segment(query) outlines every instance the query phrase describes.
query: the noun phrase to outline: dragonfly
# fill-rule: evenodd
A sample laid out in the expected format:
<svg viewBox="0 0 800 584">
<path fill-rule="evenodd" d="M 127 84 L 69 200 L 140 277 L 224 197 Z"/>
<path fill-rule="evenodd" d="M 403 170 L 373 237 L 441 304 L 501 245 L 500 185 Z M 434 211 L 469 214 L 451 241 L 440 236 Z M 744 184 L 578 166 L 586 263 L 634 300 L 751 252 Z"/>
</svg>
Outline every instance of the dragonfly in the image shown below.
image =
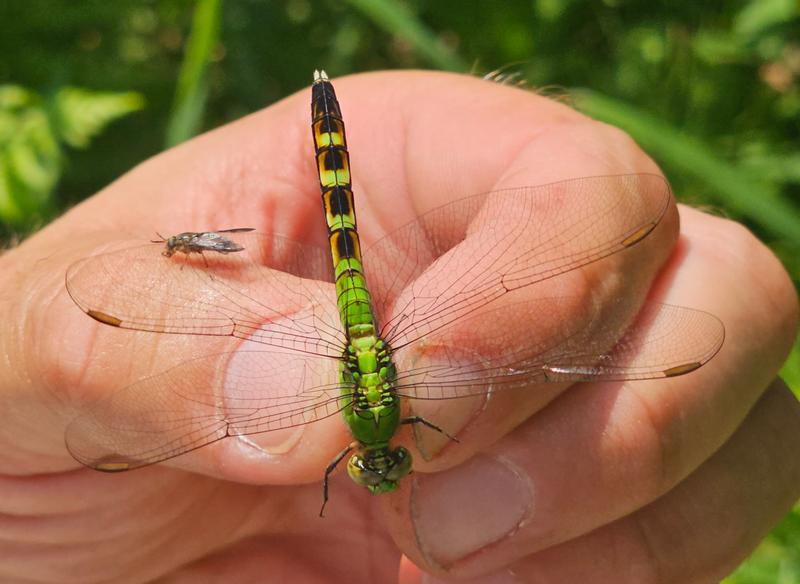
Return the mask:
<svg viewBox="0 0 800 584">
<path fill-rule="evenodd" d="M 253 232 L 255 228 L 234 228 L 207 232 L 185 232 L 166 238 L 157 233 L 159 240 L 151 240 L 151 243 L 165 243 L 162 253 L 165 257 L 170 257 L 178 252 L 188 255 L 192 253 L 197 253 L 201 255 L 206 251 L 212 251 L 223 254 L 242 251 L 244 247 L 222 234 Z"/>
<path fill-rule="evenodd" d="M 98 322 L 119 328 L 166 334 L 233 337 L 242 345 L 235 351 L 196 358 L 110 394 L 69 425 L 65 442 L 77 461 L 103 472 L 125 471 L 166 460 L 225 439 L 296 427 L 341 414 L 354 437 L 323 472 L 323 510 L 328 498 L 328 478 L 344 457 L 349 478 L 374 494 L 394 491 L 413 466 L 410 451 L 397 443 L 402 424 L 448 433 L 434 421 L 413 413 L 418 405 L 435 401 L 449 405 L 460 399 L 486 399 L 497 391 L 536 392 L 553 383 L 641 380 L 673 377 L 693 372 L 714 357 L 724 342 L 724 323 L 708 312 L 685 307 L 626 299 L 623 281 L 602 287 L 606 291 L 621 287 L 613 298 L 586 284 L 574 294 L 563 294 L 564 282 L 591 282 L 586 269 L 602 274 L 604 263 L 620 258 L 658 228 L 673 198 L 667 181 L 659 175 L 635 174 L 577 178 L 536 186 L 520 186 L 461 198 L 426 212 L 361 251 L 343 116 L 332 84 L 324 72 L 316 72 L 312 88 L 312 138 L 330 247 L 307 245 L 273 234 L 250 232 L 239 234 L 240 253 L 209 257 L 207 265 L 193 263 L 182 269 L 162 256 L 157 245 L 140 245 L 83 258 L 67 270 L 66 287 L 75 304 Z"/>
</svg>

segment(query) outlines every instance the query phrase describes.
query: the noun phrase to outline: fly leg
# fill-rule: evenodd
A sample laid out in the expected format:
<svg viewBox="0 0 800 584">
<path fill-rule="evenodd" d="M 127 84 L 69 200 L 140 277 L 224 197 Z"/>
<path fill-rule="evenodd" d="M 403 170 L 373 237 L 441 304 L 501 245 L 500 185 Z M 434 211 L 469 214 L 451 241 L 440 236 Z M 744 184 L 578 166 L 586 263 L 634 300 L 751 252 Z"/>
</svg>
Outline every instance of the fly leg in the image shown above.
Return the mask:
<svg viewBox="0 0 800 584">
<path fill-rule="evenodd" d="M 401 424 L 420 424 L 442 434 L 451 440 L 457 443 L 460 442 L 457 438 L 451 435 L 438 426 L 427 420 L 419 416 L 411 416 L 406 418 L 401 421 Z"/>
<path fill-rule="evenodd" d="M 326 468 L 323 480 L 323 503 L 318 516 L 323 517 L 324 509 L 329 499 L 328 490 L 329 476 L 341 461 L 346 456 L 357 446 L 358 442 L 353 442 L 345 448 L 330 462 Z"/>
</svg>

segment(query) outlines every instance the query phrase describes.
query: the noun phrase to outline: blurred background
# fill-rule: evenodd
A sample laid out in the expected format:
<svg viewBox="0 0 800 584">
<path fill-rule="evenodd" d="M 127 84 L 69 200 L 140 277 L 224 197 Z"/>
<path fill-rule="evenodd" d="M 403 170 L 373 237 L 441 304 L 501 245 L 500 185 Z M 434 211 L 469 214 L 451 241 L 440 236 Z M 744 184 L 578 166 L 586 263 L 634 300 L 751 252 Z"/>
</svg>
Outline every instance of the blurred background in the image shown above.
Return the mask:
<svg viewBox="0 0 800 584">
<path fill-rule="evenodd" d="M 459 71 L 523 86 L 568 103 L 591 116 L 624 128 L 661 165 L 681 199 L 745 223 L 780 256 L 797 285 L 800 281 L 800 3 L 796 0 L 721 0 L 716 2 L 607 0 L 511 0 L 493 3 L 409 0 L 84 0 L 4 0 L 0 5 L 0 243 L 12 245 L 148 157 L 187 138 L 268 105 L 309 84 L 311 71 L 323 65 L 332 77 L 375 69 L 422 68 Z M 800 583 L 800 511 L 792 512 L 727 583 Z M 781 373 L 797 393 L 800 389 L 800 352 L 798 345 Z"/>
</svg>

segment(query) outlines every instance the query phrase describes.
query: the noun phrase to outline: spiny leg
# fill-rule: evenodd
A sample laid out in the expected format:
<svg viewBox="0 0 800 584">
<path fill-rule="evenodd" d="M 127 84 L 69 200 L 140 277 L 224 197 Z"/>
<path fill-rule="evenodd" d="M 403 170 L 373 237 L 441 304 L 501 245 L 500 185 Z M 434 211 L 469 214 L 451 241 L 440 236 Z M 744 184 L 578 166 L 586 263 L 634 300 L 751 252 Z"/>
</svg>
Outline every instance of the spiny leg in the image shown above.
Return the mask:
<svg viewBox="0 0 800 584">
<path fill-rule="evenodd" d="M 420 416 L 411 416 L 406 418 L 401 421 L 401 424 L 421 424 L 442 434 L 454 442 L 459 443 L 460 441 L 455 437 L 451 435 L 438 426 Z"/>
<path fill-rule="evenodd" d="M 329 499 L 328 492 L 329 475 L 333 472 L 336 467 L 347 454 L 355 448 L 359 444 L 356 442 L 352 442 L 337 455 L 327 466 L 324 474 L 323 483 L 323 503 L 318 516 L 323 517 L 324 509 Z"/>
</svg>

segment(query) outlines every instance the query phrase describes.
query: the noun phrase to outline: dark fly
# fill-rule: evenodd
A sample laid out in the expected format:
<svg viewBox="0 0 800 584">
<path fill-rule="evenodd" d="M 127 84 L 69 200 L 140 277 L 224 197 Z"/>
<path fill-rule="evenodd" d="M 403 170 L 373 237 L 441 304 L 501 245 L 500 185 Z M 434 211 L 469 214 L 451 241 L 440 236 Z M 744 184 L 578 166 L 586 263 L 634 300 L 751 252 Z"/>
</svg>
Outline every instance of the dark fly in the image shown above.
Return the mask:
<svg viewBox="0 0 800 584">
<path fill-rule="evenodd" d="M 224 230 L 205 232 L 186 232 L 166 238 L 157 233 L 161 239 L 151 241 L 155 243 L 165 243 L 164 256 L 169 257 L 178 252 L 188 255 L 192 253 L 198 253 L 202 255 L 206 250 L 224 254 L 242 251 L 244 247 L 221 234 L 228 233 L 237 233 L 252 232 L 254 228 L 235 228 Z"/>
</svg>

